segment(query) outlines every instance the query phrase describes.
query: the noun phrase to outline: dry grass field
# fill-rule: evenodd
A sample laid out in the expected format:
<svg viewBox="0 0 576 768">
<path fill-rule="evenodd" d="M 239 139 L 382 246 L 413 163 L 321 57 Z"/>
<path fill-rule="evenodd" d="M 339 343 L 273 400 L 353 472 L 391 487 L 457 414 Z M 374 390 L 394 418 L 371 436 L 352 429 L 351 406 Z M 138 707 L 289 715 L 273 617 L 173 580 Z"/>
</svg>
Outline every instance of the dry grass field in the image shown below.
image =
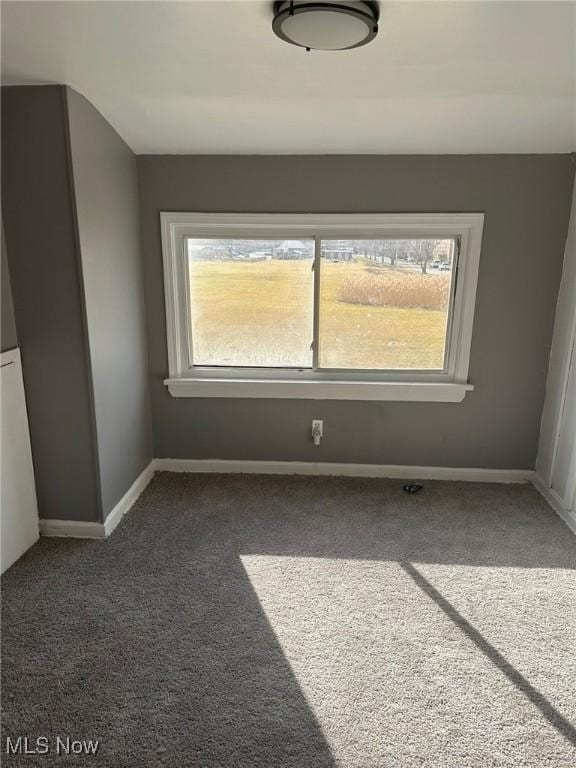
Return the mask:
<svg viewBox="0 0 576 768">
<path fill-rule="evenodd" d="M 377 267 L 368 262 L 333 263 L 322 261 L 320 314 L 321 338 L 320 363 L 322 367 L 375 369 L 442 368 L 443 362 L 449 278 L 445 275 L 421 275 L 414 271 Z M 283 261 L 273 260 L 250 263 L 238 261 L 190 261 L 190 273 L 194 358 L 197 365 L 241 365 L 307 367 L 312 363 L 313 278 L 310 261 Z"/>
</svg>

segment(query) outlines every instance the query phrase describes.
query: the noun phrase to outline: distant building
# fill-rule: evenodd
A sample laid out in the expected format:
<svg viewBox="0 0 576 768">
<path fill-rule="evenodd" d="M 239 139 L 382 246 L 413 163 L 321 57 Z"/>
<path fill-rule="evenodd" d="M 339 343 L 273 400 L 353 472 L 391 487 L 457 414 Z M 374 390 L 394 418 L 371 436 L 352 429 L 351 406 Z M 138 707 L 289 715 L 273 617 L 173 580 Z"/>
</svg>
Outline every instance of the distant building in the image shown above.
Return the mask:
<svg viewBox="0 0 576 768">
<path fill-rule="evenodd" d="M 313 254 L 313 247 L 312 243 L 308 244 L 298 240 L 285 240 L 278 245 L 274 250 L 274 257 L 277 259 L 292 259 L 290 260 L 311 258 Z"/>
<path fill-rule="evenodd" d="M 335 244 L 334 242 L 331 242 L 331 248 L 322 248 L 322 256 L 329 261 L 336 262 L 351 261 L 356 252 L 354 248 L 349 246 Z"/>
</svg>

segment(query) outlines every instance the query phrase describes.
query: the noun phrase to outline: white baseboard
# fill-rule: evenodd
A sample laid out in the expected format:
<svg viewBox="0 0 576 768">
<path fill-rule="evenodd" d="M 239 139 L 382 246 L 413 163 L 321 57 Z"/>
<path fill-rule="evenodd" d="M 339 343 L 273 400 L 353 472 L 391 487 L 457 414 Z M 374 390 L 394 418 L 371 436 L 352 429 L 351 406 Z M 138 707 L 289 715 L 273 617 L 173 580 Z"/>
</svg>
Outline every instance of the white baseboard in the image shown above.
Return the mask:
<svg viewBox="0 0 576 768">
<path fill-rule="evenodd" d="M 86 538 L 97 539 L 106 537 L 104 524 L 96 522 L 85 522 L 69 520 L 45 519 L 39 519 L 39 531 L 41 536 L 56 537 L 63 537 Z"/>
<path fill-rule="evenodd" d="M 131 508 L 153 477 L 155 470 L 154 459 L 142 472 L 108 515 L 104 523 L 94 522 L 86 522 L 67 520 L 40 519 L 39 524 L 40 533 L 42 536 L 63 537 L 88 538 L 97 539 L 104 538 L 111 534 L 123 517 Z"/>
<path fill-rule="evenodd" d="M 156 459 L 153 464 L 156 471 L 186 472 L 193 473 L 230 473 L 300 475 L 316 475 L 389 478 L 423 480 L 445 480 L 502 483 L 523 483 L 533 481 L 534 472 L 530 470 L 510 470 L 475 468 L 431 467 L 392 465 L 316 462 L 216 460 L 171 459 Z"/>
<path fill-rule="evenodd" d="M 152 479 L 155 472 L 155 460 L 152 460 L 134 482 L 108 515 L 104 523 L 105 532 L 105 536 L 110 535 L 118 525 L 122 518 L 131 508 Z"/>
<path fill-rule="evenodd" d="M 549 491 L 540 484 L 533 470 L 511 470 L 476 468 L 442 467 L 312 462 L 169 459 L 154 459 L 136 480 L 110 513 L 104 523 L 40 519 L 40 533 L 44 536 L 60 536 L 86 538 L 105 538 L 111 534 L 148 484 L 156 471 L 195 473 L 232 473 L 363 477 L 398 479 L 431 480 L 500 483 L 533 483 L 570 528 L 576 533 L 576 515 L 563 509 L 558 499 L 554 498 Z"/>
<path fill-rule="evenodd" d="M 535 474 L 533 482 L 534 486 L 558 515 L 566 524 L 575 535 L 576 533 L 576 512 L 570 511 L 564 508 L 561 498 L 558 495 L 552 488 L 548 487 L 539 475 Z"/>
</svg>

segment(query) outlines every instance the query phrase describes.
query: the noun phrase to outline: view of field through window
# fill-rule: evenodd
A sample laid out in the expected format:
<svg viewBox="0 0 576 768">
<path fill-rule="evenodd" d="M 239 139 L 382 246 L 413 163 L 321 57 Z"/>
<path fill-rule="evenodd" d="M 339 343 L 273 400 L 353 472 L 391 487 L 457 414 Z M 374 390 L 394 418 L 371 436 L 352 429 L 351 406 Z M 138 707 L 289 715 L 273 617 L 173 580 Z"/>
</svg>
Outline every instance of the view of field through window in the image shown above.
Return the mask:
<svg viewBox="0 0 576 768">
<path fill-rule="evenodd" d="M 425 239 L 407 240 L 379 239 L 375 240 L 324 240 L 321 245 L 320 316 L 320 367 L 350 369 L 414 369 L 433 370 L 443 368 L 454 249 L 454 241 L 450 239 L 437 240 Z"/>
<path fill-rule="evenodd" d="M 323 368 L 374 370 L 438 370 L 444 366 L 446 335 L 455 249 L 453 239 L 322 240 L 321 246 L 319 325 L 319 366 Z M 309 368 L 313 365 L 314 285 L 314 240 L 188 239 L 190 317 L 193 365 L 206 366 L 276 367 Z"/>
<path fill-rule="evenodd" d="M 312 367 L 314 281 L 313 276 L 314 240 L 307 240 L 189 239 L 188 244 L 193 365 L 207 366 L 280 367 Z"/>
</svg>

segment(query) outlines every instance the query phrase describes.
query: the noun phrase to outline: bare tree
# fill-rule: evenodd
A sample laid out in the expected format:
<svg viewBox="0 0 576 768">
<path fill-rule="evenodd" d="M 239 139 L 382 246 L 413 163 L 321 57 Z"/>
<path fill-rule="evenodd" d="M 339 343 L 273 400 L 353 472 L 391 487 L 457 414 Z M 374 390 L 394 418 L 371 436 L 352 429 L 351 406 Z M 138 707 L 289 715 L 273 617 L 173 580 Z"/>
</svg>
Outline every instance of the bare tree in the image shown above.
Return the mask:
<svg viewBox="0 0 576 768">
<path fill-rule="evenodd" d="M 366 256 L 371 260 L 385 264 L 386 260 L 393 266 L 398 255 L 398 241 L 386 239 L 378 239 L 376 240 L 363 240 L 363 249 Z"/>
<path fill-rule="evenodd" d="M 384 262 L 385 255 L 388 258 L 390 265 L 394 266 L 399 255 L 401 251 L 401 245 L 402 241 L 400 240 L 387 239 L 387 240 L 382 241 L 382 262 Z"/>
<path fill-rule="evenodd" d="M 380 245 L 380 241 L 376 240 L 366 240 L 364 244 L 365 248 L 367 254 L 370 259 L 376 262 L 378 260 L 378 256 L 381 249 Z"/>
<path fill-rule="evenodd" d="M 437 239 L 419 239 L 406 241 L 410 253 L 414 256 L 416 261 L 420 266 L 422 274 L 427 274 L 428 264 L 432 260 L 434 252 L 441 240 Z"/>
<path fill-rule="evenodd" d="M 409 255 L 420 267 L 423 274 L 427 274 L 428 266 L 438 245 L 442 241 L 438 239 L 388 239 L 370 240 L 366 239 L 362 243 L 362 250 L 365 256 L 370 260 L 384 264 L 386 260 L 393 267 L 399 257 Z"/>
</svg>

